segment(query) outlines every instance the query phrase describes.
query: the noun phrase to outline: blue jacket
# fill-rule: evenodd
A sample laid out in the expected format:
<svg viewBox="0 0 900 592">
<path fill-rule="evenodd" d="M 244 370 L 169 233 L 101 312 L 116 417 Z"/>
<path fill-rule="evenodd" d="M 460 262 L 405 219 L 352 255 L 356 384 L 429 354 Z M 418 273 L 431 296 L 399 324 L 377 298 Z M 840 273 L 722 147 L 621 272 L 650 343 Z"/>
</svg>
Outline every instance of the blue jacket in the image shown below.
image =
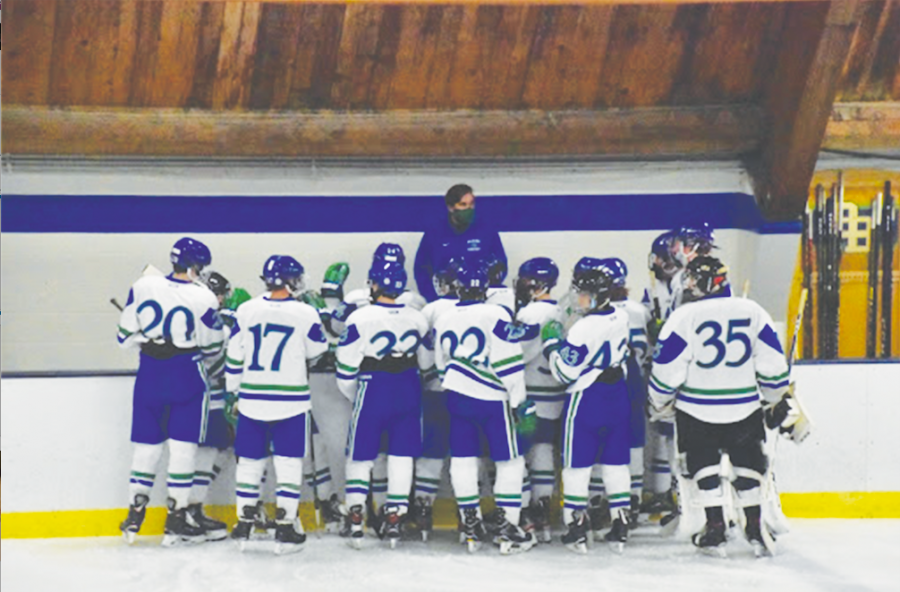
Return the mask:
<svg viewBox="0 0 900 592">
<path fill-rule="evenodd" d="M 507 258 L 498 232 L 476 214 L 471 226 L 462 233 L 457 233 L 450 225 L 446 217 L 440 223 L 425 231 L 416 254 L 414 266 L 414 273 L 419 293 L 430 302 L 437 298 L 432 279 L 434 270 L 438 269 L 452 258 L 478 253 L 486 260 L 492 253 L 506 264 Z"/>
</svg>

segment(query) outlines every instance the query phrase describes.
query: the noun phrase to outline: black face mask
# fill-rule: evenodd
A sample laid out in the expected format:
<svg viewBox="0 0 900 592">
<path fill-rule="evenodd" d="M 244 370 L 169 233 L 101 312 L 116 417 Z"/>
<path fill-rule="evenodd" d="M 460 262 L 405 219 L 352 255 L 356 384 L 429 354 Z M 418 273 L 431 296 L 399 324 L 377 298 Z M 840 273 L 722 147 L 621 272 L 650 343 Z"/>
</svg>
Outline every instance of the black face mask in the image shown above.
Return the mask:
<svg viewBox="0 0 900 592">
<path fill-rule="evenodd" d="M 450 225 L 458 232 L 463 232 L 469 228 L 473 221 L 475 213 L 474 207 L 467 209 L 459 210 L 453 209 L 448 212 Z"/>
</svg>

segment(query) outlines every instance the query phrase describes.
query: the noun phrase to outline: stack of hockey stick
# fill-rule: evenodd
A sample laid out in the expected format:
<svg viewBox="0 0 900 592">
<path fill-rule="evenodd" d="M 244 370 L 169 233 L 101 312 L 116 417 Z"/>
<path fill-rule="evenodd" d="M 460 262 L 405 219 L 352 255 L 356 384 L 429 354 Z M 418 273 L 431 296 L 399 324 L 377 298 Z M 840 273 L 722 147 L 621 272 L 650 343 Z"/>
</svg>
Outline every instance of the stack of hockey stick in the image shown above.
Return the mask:
<svg viewBox="0 0 900 592">
<path fill-rule="evenodd" d="M 868 266 L 866 354 L 867 358 L 879 357 L 879 342 L 878 338 L 879 328 L 881 333 L 880 348 L 880 356 L 886 358 L 892 357 L 893 269 L 894 245 L 897 239 L 897 231 L 896 208 L 891 190 L 891 183 L 886 181 L 883 193 L 876 196 L 872 201 L 871 234 Z M 879 315 L 879 299 L 881 303 L 881 314 Z"/>
<path fill-rule="evenodd" d="M 839 177 L 838 183 L 833 185 L 827 197 L 823 185 L 816 186 L 815 208 L 806 210 L 803 222 L 804 232 L 802 260 L 805 288 L 815 295 L 816 357 L 820 359 L 834 359 L 838 357 L 840 290 L 840 267 L 843 250 L 842 236 L 843 180 Z M 808 329 L 804 332 L 804 358 L 812 357 L 812 331 Z M 815 277 L 815 290 L 811 289 Z"/>
</svg>

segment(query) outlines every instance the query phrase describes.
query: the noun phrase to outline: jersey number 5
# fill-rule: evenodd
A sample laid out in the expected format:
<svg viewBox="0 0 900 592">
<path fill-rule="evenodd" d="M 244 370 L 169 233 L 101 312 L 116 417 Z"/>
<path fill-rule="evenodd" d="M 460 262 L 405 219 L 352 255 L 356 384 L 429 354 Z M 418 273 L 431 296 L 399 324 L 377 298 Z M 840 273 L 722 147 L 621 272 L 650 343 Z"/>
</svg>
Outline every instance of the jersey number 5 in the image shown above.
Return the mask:
<svg viewBox="0 0 900 592">
<path fill-rule="evenodd" d="M 259 355 L 263 339 L 271 333 L 278 333 L 282 335 L 282 339 L 278 346 L 272 359 L 270 369 L 273 371 L 279 371 L 282 355 L 286 344 L 294 331 L 294 327 L 271 323 L 267 323 L 264 328 L 260 323 L 249 328 L 249 332 L 252 333 L 254 340 L 254 346 L 251 364 L 247 370 L 260 371 L 266 369 L 259 362 Z"/>
<path fill-rule="evenodd" d="M 749 336 L 740 330 L 749 327 L 751 323 L 750 319 L 733 319 L 728 322 L 728 329 L 726 339 L 727 344 L 736 341 L 743 345 L 744 350 L 739 359 L 732 361 L 726 361 L 725 365 L 731 367 L 737 367 L 742 365 L 749 359 L 752 352 L 752 345 Z M 721 342 L 722 327 L 717 321 L 706 321 L 697 327 L 696 334 L 700 335 L 704 330 L 708 329 L 712 331 L 711 336 L 701 345 L 713 347 L 716 351 L 714 358 L 709 362 L 696 362 L 699 367 L 708 369 L 719 365 L 726 356 L 726 343 Z"/>
</svg>

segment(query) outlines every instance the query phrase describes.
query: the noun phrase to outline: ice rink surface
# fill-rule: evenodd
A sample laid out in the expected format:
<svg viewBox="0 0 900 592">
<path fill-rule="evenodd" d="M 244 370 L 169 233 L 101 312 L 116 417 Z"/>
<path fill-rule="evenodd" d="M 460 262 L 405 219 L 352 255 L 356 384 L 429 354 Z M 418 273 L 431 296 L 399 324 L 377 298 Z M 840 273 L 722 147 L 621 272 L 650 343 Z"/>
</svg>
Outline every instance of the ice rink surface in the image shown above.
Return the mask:
<svg viewBox="0 0 900 592">
<path fill-rule="evenodd" d="M 792 532 L 780 538 L 776 558 L 756 560 L 743 538 L 729 542 L 727 560 L 700 555 L 687 541 L 659 537 L 654 526 L 643 526 L 635 531 L 623 556 L 614 555 L 604 544 L 596 544 L 586 556 L 570 553 L 557 541 L 518 556 L 502 557 L 494 547 L 469 556 L 456 542 L 456 533 L 439 532 L 429 544 L 406 540 L 394 551 L 376 539 L 368 538 L 362 551 L 351 550 L 337 535 L 310 536 L 303 552 L 281 557 L 263 551 L 240 554 L 230 541 L 173 549 L 158 547 L 160 537 L 146 537 L 130 548 L 119 538 L 2 540 L 2 592 L 35 592 L 69 590 L 100 592 L 163 591 L 167 592 L 334 591 L 345 590 L 399 592 L 486 590 L 490 592 L 555 591 L 629 591 L 686 592 L 747 590 L 804 592 L 900 591 L 900 520 L 792 520 Z"/>
</svg>

